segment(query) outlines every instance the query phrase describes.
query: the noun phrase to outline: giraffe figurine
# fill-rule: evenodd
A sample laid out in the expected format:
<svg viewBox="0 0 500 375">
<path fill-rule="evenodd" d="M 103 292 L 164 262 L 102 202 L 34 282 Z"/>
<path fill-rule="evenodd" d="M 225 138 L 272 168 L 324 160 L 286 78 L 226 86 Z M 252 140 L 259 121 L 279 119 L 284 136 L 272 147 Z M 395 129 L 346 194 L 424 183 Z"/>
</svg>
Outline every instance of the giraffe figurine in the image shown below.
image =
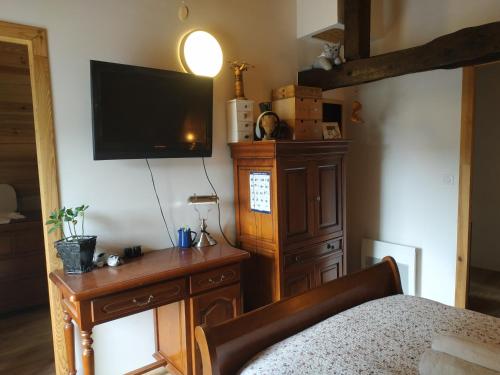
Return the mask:
<svg viewBox="0 0 500 375">
<path fill-rule="evenodd" d="M 254 66 L 246 62 L 230 61 L 229 63 L 233 71 L 235 78 L 235 99 L 247 100 L 244 94 L 243 72 L 248 70 L 249 68 L 253 68 Z"/>
</svg>

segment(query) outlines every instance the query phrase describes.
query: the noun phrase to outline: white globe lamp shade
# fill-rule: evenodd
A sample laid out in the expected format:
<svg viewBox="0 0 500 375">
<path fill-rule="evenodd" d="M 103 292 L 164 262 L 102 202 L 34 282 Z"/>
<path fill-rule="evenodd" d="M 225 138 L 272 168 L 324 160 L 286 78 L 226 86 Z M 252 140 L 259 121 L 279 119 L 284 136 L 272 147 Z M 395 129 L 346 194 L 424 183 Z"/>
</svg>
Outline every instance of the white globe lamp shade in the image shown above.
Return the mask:
<svg viewBox="0 0 500 375">
<path fill-rule="evenodd" d="M 183 38 L 180 47 L 180 54 L 182 65 L 186 71 L 196 75 L 211 77 L 215 77 L 221 70 L 223 63 L 223 55 L 221 47 L 216 38 L 206 31 L 197 30 L 189 33 Z"/>
</svg>

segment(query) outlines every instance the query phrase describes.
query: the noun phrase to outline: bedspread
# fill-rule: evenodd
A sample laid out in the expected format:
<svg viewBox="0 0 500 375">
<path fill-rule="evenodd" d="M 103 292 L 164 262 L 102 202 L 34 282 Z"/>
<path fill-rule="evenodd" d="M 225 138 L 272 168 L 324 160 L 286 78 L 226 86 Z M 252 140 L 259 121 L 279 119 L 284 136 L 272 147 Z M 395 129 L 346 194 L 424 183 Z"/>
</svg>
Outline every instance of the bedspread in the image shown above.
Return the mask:
<svg viewBox="0 0 500 375">
<path fill-rule="evenodd" d="M 419 297 L 396 295 L 368 302 L 333 316 L 266 349 L 258 354 L 240 371 L 240 375 L 311 375 L 334 374 L 344 375 L 357 374 L 418 374 L 418 363 L 423 352 L 430 347 L 433 335 L 446 333 L 470 337 L 480 341 L 500 344 L 500 319 L 467 310 L 459 309 Z"/>
</svg>

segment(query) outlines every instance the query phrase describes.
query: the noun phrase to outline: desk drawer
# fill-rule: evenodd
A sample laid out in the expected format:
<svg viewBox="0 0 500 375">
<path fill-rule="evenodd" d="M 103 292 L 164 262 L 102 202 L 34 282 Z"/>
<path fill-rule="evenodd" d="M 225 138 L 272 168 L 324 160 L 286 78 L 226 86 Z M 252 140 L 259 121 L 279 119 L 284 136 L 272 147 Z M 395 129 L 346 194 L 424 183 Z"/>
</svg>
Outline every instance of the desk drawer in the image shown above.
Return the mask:
<svg viewBox="0 0 500 375">
<path fill-rule="evenodd" d="M 240 268 L 239 264 L 235 264 L 213 270 L 203 273 L 191 276 L 190 279 L 190 289 L 192 294 L 215 288 L 221 286 L 230 284 L 240 280 Z"/>
<path fill-rule="evenodd" d="M 120 317 L 148 310 L 154 307 L 156 307 L 183 299 L 185 295 L 185 279 L 179 279 L 177 280 L 151 285 L 125 292 L 115 294 L 92 300 L 91 304 L 92 314 L 92 319 L 94 323 L 100 323 Z"/>
</svg>

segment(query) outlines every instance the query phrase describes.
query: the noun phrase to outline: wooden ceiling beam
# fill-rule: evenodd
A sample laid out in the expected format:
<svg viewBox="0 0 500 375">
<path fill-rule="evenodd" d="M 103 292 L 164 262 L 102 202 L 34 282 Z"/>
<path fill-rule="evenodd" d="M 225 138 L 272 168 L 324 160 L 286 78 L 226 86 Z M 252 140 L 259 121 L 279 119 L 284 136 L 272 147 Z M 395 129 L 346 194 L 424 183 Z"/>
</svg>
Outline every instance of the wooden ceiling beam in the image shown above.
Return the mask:
<svg viewBox="0 0 500 375">
<path fill-rule="evenodd" d="M 348 0 L 344 2 L 344 24 L 345 28 L 344 35 L 344 56 L 347 61 L 354 60 L 362 58 L 366 58 L 370 56 L 370 26 L 371 4 L 371 0 Z"/>
<path fill-rule="evenodd" d="M 420 46 L 376 56 L 349 61 L 328 71 L 317 69 L 303 71 L 298 73 L 298 81 L 300 85 L 320 87 L 325 90 L 357 85 L 397 76 L 438 69 L 448 69 L 485 63 L 500 60 L 500 21 L 487 24 L 463 29 L 453 33 L 442 36 L 426 44 Z"/>
</svg>

